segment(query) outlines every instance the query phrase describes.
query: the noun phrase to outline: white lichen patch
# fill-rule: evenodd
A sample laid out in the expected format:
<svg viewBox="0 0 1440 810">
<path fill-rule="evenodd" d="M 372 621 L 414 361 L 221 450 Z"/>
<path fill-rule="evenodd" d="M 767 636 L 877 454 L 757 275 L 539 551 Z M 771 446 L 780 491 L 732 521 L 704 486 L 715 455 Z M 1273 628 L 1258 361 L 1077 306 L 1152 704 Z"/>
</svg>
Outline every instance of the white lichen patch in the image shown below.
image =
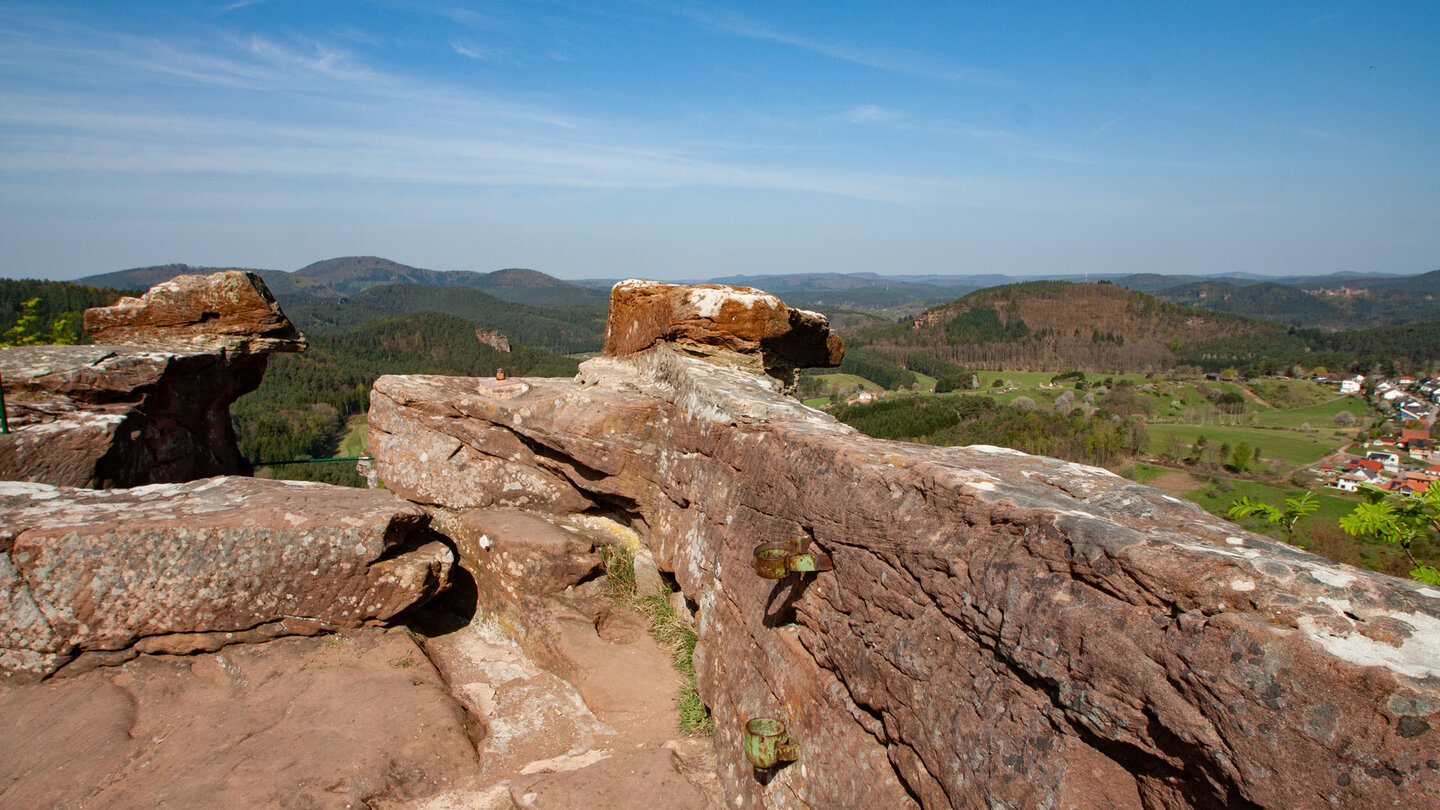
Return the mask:
<svg viewBox="0 0 1440 810">
<path fill-rule="evenodd" d="M 1010 448 L 988 445 L 976 444 L 974 445 L 968 445 L 966 449 L 984 453 L 1004 455 L 1024 456 L 1028 454 Z"/>
<path fill-rule="evenodd" d="M 730 289 L 716 289 L 700 288 L 687 290 L 685 297 L 685 303 L 693 308 L 699 317 L 713 319 L 719 315 L 724 305 L 728 303 L 736 303 L 749 310 L 760 304 L 776 310 L 782 305 L 779 299 L 772 295 L 761 293 L 748 293 Z"/>
<path fill-rule="evenodd" d="M 1256 590 L 1256 582 L 1249 580 L 1235 580 L 1230 583 L 1231 589 L 1238 592 L 1250 592 Z"/>
<path fill-rule="evenodd" d="M 1243 538 L 1235 536 L 1230 536 L 1225 538 L 1226 543 L 1233 546 L 1243 546 L 1245 542 Z"/>
<path fill-rule="evenodd" d="M 1337 588 L 1347 587 L 1356 581 L 1355 575 L 1325 566 L 1314 565 L 1308 567 L 1308 573 L 1317 580 L 1324 584 Z"/>
<path fill-rule="evenodd" d="M 1415 613 L 1380 613 L 1408 626 L 1411 630 L 1409 637 L 1395 645 L 1376 640 L 1357 631 L 1339 633 L 1308 616 L 1301 616 L 1298 620 L 1299 629 L 1331 655 L 1361 666 L 1383 666 L 1399 674 L 1414 678 L 1430 678 L 1440 676 L 1440 619 L 1428 615 Z M 1349 603 L 1342 600 L 1321 600 L 1333 602 L 1332 606 Z"/>
</svg>

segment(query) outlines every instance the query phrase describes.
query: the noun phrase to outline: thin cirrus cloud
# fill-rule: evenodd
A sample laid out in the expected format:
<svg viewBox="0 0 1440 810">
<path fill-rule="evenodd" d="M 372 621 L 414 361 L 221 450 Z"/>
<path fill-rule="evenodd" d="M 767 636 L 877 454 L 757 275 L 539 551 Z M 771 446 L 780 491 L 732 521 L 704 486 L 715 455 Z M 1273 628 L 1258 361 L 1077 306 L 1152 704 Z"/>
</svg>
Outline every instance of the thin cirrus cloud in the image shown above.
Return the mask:
<svg viewBox="0 0 1440 810">
<path fill-rule="evenodd" d="M 32 43 L 7 57 L 41 73 L 54 65 L 94 75 L 116 72 L 144 78 L 145 92 L 115 101 L 102 92 L 8 92 L 0 96 L 0 121 L 22 131 L 0 148 L 0 169 L 29 173 L 207 173 L 441 185 L 574 187 L 589 188 L 697 186 L 801 191 L 894 202 L 914 200 L 916 186 L 905 178 L 738 162 L 717 144 L 655 146 L 624 122 L 582 120 L 543 108 L 374 69 L 348 51 L 313 41 L 293 48 L 259 36 L 229 38 L 207 52 L 193 45 L 86 30 L 56 48 Z M 291 106 L 283 120 L 256 118 L 248 103 L 275 104 L 275 95 L 291 95 L 306 102 Z M 215 89 L 218 103 L 203 109 L 185 102 L 195 84 Z M 240 103 L 228 105 L 229 93 Z"/>
<path fill-rule="evenodd" d="M 753 40 L 778 43 L 819 55 L 883 71 L 942 81 L 1010 88 L 1016 82 L 998 71 L 953 64 L 912 50 L 866 48 L 846 43 L 801 37 L 783 32 L 741 14 L 692 6 L 668 8 L 664 10 L 710 29 Z"/>
</svg>

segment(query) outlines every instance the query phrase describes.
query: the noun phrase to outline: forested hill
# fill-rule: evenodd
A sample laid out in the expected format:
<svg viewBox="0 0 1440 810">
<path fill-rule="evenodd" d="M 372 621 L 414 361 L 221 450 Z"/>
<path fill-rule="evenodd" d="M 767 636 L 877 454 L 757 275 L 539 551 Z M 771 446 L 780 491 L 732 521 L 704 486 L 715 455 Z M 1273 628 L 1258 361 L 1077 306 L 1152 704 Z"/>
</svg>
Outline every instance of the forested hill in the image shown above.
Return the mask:
<svg viewBox="0 0 1440 810">
<path fill-rule="evenodd" d="M 242 453 L 255 462 L 335 455 L 348 417 L 367 412 L 369 390 L 377 377 L 386 374 L 440 374 L 464 376 L 490 376 L 500 367 L 517 376 L 574 376 L 579 361 L 538 348 L 512 344 L 512 353 L 500 352 L 476 340 L 474 323 L 461 317 L 421 311 L 404 317 L 373 320 L 349 331 L 310 336 L 308 350 L 300 355 L 283 354 L 272 356 L 260 389 L 238 400 L 231 409 Z M 357 483 L 351 464 L 289 466 L 283 469 L 288 477 L 316 477 L 336 483 Z"/>
<path fill-rule="evenodd" d="M 1223 281 L 1200 281 L 1155 291 L 1155 296 L 1163 300 L 1215 311 L 1239 314 L 1299 327 L 1318 327 L 1338 329 L 1397 324 L 1440 319 L 1440 272 L 1402 279 L 1353 280 L 1345 284 L 1332 283 L 1325 287 L 1306 288 L 1276 283 L 1235 284 Z"/>
<path fill-rule="evenodd" d="M 1104 282 L 1093 284 L 1041 281 L 987 288 L 921 314 L 913 322 L 866 330 L 847 338 L 853 347 L 866 347 L 896 359 L 922 354 L 966 367 L 1060 371 L 1070 369 L 1133 372 L 1162 371 L 1176 366 L 1178 349 L 1225 337 L 1260 339 L 1285 332 L 1283 327 L 1251 319 L 1168 304 L 1149 295 Z"/>
<path fill-rule="evenodd" d="M 544 347 L 561 354 L 599 351 L 603 342 L 605 315 L 604 307 L 573 308 L 566 310 L 536 307 L 505 301 L 481 291 L 462 287 L 450 288 L 401 284 L 375 287 L 348 298 L 295 297 L 280 301 L 286 313 L 307 336 L 312 338 L 351 330 L 372 319 L 424 312 L 439 313 L 463 318 L 477 325 L 502 331 L 512 342 Z"/>
</svg>

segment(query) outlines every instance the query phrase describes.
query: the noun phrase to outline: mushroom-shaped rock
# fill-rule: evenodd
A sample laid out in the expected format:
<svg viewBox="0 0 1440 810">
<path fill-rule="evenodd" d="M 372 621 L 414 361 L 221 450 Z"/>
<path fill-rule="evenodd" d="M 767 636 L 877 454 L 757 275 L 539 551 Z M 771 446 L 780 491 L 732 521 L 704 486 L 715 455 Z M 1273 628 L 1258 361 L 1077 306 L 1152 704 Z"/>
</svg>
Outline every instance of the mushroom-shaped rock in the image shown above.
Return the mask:
<svg viewBox="0 0 1440 810">
<path fill-rule="evenodd" d="M 155 286 L 139 298 L 122 298 L 113 306 L 86 310 L 83 321 L 87 334 L 97 343 L 117 344 L 184 353 L 209 353 L 230 356 L 303 351 L 305 344 L 303 336 L 287 318 L 261 278 L 252 272 L 233 270 L 205 276 L 181 276 Z"/>
<path fill-rule="evenodd" d="M 789 307 L 774 295 L 752 288 L 722 285 L 676 285 L 653 281 L 625 280 L 613 287 L 603 355 L 610 357 L 626 357 L 667 342 L 690 353 L 772 374 L 787 381 L 795 368 L 840 365 L 844 351 L 843 339 L 830 331 L 828 320 L 818 313 Z"/>
</svg>

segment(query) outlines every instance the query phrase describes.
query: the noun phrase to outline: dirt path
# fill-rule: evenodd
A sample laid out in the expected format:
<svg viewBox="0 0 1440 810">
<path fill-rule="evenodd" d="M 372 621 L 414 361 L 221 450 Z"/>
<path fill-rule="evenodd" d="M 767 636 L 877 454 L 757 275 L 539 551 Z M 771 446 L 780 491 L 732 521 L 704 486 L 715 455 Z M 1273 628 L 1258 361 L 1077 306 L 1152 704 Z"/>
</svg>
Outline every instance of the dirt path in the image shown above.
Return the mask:
<svg viewBox="0 0 1440 810">
<path fill-rule="evenodd" d="M 674 700 L 680 680 L 667 655 L 649 635 L 645 619 L 605 598 L 602 578 L 549 599 L 540 623 L 553 629 L 559 652 L 574 671 L 566 677 L 540 667 L 508 636 L 501 625 L 479 613 L 465 625 L 423 635 L 424 650 L 449 685 L 452 695 L 477 722 L 476 748 L 482 766 L 473 783 L 406 806 L 405 810 L 538 810 L 549 807 L 651 808 L 662 795 L 665 807 L 681 810 L 719 810 L 723 806 L 712 739 L 680 734 Z"/>
</svg>

